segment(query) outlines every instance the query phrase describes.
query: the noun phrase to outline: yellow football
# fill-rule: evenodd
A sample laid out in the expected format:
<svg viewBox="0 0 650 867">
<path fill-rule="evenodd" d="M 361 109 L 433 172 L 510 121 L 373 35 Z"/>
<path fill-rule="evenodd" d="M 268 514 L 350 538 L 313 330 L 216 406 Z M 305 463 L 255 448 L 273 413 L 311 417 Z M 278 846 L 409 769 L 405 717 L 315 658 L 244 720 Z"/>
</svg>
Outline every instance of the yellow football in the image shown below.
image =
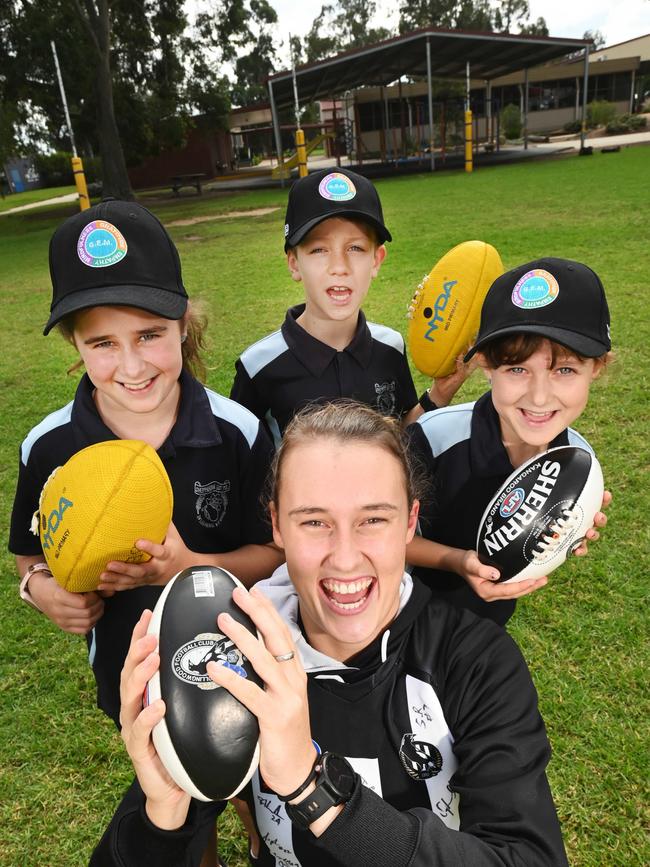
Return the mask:
<svg viewBox="0 0 650 867">
<path fill-rule="evenodd" d="M 39 534 L 44 555 L 53 576 L 60 585 L 71 592 L 82 592 L 96 589 L 100 575 L 109 561 L 142 562 L 151 558 L 134 546 L 137 539 L 146 538 L 160 543 L 165 538 L 172 516 L 173 494 L 167 473 L 157 453 L 150 445 L 138 440 L 113 440 L 90 446 L 74 454 L 67 462 L 52 473 L 43 488 L 32 529 Z"/>
<path fill-rule="evenodd" d="M 474 240 L 461 243 L 446 253 L 417 287 L 408 308 L 408 345 L 411 358 L 419 371 L 433 378 L 443 377 L 454 371 L 457 356 L 469 348 L 478 330 L 483 301 L 491 283 L 505 271 L 497 250 L 485 242 Z"/>
</svg>

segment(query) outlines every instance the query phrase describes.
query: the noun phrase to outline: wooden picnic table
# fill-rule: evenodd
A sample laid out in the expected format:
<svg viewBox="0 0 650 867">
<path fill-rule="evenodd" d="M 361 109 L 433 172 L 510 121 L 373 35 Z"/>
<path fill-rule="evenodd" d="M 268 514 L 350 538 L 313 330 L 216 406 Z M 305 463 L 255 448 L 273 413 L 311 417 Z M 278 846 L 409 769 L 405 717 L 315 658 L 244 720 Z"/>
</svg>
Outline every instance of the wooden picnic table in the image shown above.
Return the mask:
<svg viewBox="0 0 650 867">
<path fill-rule="evenodd" d="M 171 178 L 171 183 L 174 194 L 178 196 L 180 189 L 184 186 L 191 186 L 195 188 L 198 194 L 202 194 L 202 181 L 204 181 L 207 176 L 203 173 L 194 173 L 192 174 L 184 174 L 176 175 Z"/>
</svg>

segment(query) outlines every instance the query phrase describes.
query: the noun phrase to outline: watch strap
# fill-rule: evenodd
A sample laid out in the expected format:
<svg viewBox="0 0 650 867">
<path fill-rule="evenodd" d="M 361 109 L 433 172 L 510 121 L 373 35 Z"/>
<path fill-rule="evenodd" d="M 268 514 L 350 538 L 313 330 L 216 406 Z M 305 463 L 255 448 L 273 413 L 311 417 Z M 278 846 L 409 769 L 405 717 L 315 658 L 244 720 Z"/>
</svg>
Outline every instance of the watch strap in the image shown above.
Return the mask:
<svg viewBox="0 0 650 867">
<path fill-rule="evenodd" d="M 335 754 L 325 752 L 316 762 L 315 769 L 317 777 L 316 786 L 303 800 L 296 804 L 285 803 L 285 809 L 292 823 L 304 830 L 308 830 L 310 825 L 318 819 L 332 807 L 346 803 L 351 798 L 354 788 L 355 772 L 346 759 Z M 352 784 L 349 791 L 337 789 L 334 780 L 330 782 L 328 778 L 328 765 L 329 761 L 342 762 L 349 771 L 349 779 Z"/>
<path fill-rule="evenodd" d="M 325 786 L 317 783 L 315 789 L 301 801 L 297 804 L 285 804 L 285 809 L 292 823 L 305 830 L 333 806 L 337 805 L 342 802 Z"/>
<path fill-rule="evenodd" d="M 418 402 L 419 404 L 425 412 L 436 410 L 439 408 L 432 400 L 428 390 L 425 390 L 420 397 Z"/>
<path fill-rule="evenodd" d="M 43 572 L 52 575 L 51 571 L 47 563 L 42 562 L 40 563 L 32 564 L 27 570 L 21 580 L 19 587 L 19 594 L 21 599 L 38 611 L 42 613 L 42 610 L 34 600 L 29 591 L 29 582 L 32 576 L 39 572 Z"/>
</svg>

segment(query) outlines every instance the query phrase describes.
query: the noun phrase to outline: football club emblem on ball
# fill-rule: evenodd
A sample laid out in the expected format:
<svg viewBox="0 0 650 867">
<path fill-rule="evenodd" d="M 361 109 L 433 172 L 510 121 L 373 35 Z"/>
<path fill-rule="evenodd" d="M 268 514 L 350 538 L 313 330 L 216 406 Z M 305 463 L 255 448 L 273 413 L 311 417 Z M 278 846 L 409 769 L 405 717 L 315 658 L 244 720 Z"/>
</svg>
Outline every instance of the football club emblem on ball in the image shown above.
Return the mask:
<svg viewBox="0 0 650 867">
<path fill-rule="evenodd" d="M 199 689 L 213 689 L 220 688 L 209 677 L 207 673 L 207 664 L 211 661 L 229 668 L 243 678 L 247 678 L 247 674 L 243 666 L 245 659 L 232 640 L 219 633 L 201 633 L 178 649 L 171 662 L 173 673 L 182 681 L 196 685 Z"/>
</svg>

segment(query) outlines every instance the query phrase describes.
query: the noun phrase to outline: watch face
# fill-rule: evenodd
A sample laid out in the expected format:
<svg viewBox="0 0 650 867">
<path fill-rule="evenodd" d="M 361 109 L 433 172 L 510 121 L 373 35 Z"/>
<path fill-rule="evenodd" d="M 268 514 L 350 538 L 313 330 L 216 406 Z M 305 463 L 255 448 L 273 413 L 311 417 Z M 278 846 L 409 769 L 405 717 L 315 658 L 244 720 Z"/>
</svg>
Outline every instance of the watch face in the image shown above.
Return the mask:
<svg viewBox="0 0 650 867">
<path fill-rule="evenodd" d="M 336 796 L 346 800 L 350 797 L 354 788 L 355 780 L 355 772 L 347 760 L 341 756 L 331 753 L 324 753 L 322 759 L 322 774 L 328 786 Z"/>
</svg>

